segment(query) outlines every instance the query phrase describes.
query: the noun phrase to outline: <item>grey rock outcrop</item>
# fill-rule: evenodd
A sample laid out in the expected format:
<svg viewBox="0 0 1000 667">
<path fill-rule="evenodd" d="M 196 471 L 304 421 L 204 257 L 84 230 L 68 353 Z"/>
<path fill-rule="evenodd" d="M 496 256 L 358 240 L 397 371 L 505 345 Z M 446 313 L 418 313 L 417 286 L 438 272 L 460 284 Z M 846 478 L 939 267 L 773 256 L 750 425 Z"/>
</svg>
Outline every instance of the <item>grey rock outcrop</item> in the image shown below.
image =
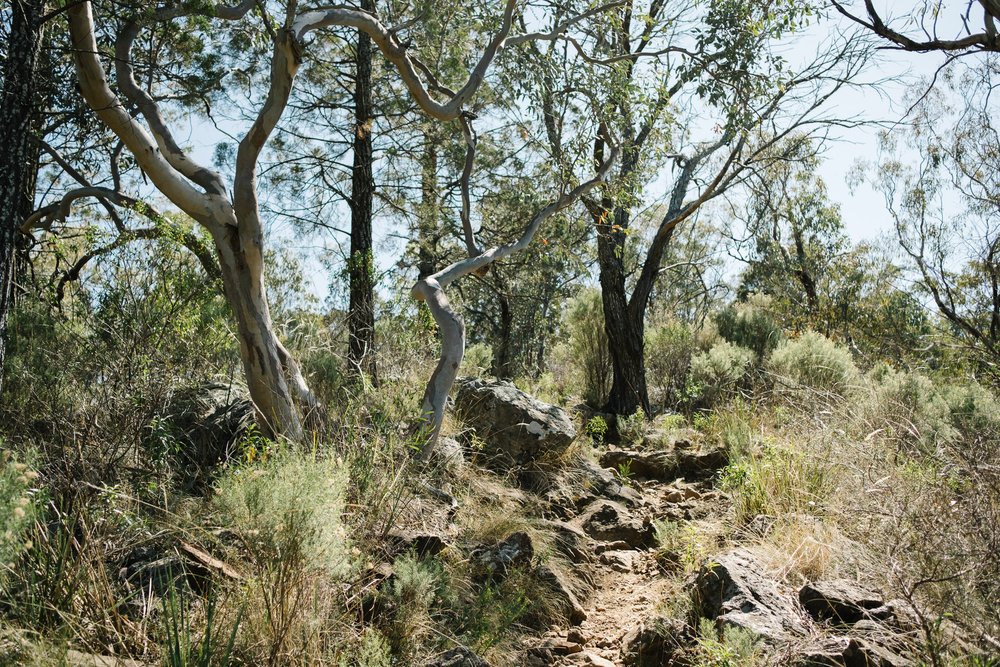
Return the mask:
<svg viewBox="0 0 1000 667">
<path fill-rule="evenodd" d="M 455 402 L 455 413 L 474 429 L 483 442 L 483 453 L 488 463 L 496 467 L 528 464 L 548 455 L 558 455 L 564 452 L 576 436 L 576 430 L 567 413 L 558 407 L 541 402 L 518 389 L 512 383 L 501 381 L 490 381 L 478 378 L 465 378 L 458 381 Z"/>
<path fill-rule="evenodd" d="M 694 609 L 699 616 L 714 620 L 719 627 L 734 627 L 744 629 L 768 644 L 775 646 L 805 638 L 809 633 L 807 621 L 793 594 L 766 575 L 751 553 L 745 549 L 736 550 L 712 557 L 703 564 L 692 581 L 692 597 Z"/>
</svg>

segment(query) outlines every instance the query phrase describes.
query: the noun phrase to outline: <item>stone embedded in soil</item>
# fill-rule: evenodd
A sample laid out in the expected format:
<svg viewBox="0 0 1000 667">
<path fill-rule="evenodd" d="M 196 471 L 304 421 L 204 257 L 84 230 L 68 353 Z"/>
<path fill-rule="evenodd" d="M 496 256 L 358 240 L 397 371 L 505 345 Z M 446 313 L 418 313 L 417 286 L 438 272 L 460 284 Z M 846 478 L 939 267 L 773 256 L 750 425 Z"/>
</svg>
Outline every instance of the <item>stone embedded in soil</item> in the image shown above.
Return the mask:
<svg viewBox="0 0 1000 667">
<path fill-rule="evenodd" d="M 639 506 L 642 502 L 642 496 L 633 489 L 623 485 L 618 477 L 610 470 L 603 468 L 588 459 L 581 458 L 567 465 L 562 465 L 553 473 L 542 475 L 540 471 L 533 476 L 537 478 L 548 477 L 534 486 L 545 486 L 543 493 L 551 505 L 564 516 L 574 516 L 578 509 L 599 498 L 614 500 L 628 506 Z"/>
<path fill-rule="evenodd" d="M 840 579 L 808 583 L 800 589 L 798 596 L 801 603 L 813 618 L 824 621 L 828 620 L 837 623 L 855 623 L 868 617 L 869 613 L 884 607 L 884 602 L 882 596 L 850 581 Z"/>
<path fill-rule="evenodd" d="M 576 437 L 576 430 L 568 414 L 558 407 L 541 402 L 518 389 L 511 383 L 503 381 L 492 381 L 476 378 L 463 378 L 458 381 L 454 407 L 459 417 L 474 429 L 483 443 L 482 453 L 489 465 L 500 468 L 531 463 L 545 456 L 562 454 Z"/>
<path fill-rule="evenodd" d="M 480 583 L 496 581 L 504 578 L 511 569 L 529 566 L 534 554 L 534 548 L 530 536 L 522 531 L 513 533 L 496 545 L 488 546 L 483 546 L 472 551 L 470 558 L 470 564 L 473 575 L 473 580 Z"/>
<path fill-rule="evenodd" d="M 469 649 L 464 647 L 456 647 L 444 653 L 440 656 L 428 663 L 425 667 L 491 667 L 488 663 Z"/>
<path fill-rule="evenodd" d="M 634 556 L 638 553 L 632 550 L 617 550 L 613 551 L 607 551 L 601 554 L 600 559 L 601 563 L 610 567 L 614 570 L 620 572 L 625 573 L 633 571 L 634 567 Z"/>
<path fill-rule="evenodd" d="M 562 611 L 572 624 L 576 625 L 581 623 L 587 619 L 587 614 L 579 598 L 579 594 L 583 593 L 581 584 L 574 586 L 569 577 L 550 567 L 543 564 L 536 569 L 536 576 L 543 582 L 549 585 L 552 590 L 556 601 L 563 607 Z"/>
<path fill-rule="evenodd" d="M 693 481 L 704 480 L 714 477 L 719 470 L 728 464 L 728 454 L 723 446 L 703 444 L 689 448 L 674 447 L 663 450 L 610 450 L 601 455 L 600 462 L 603 467 L 628 471 L 637 478 L 652 479 L 666 481 L 682 478 Z"/>
<path fill-rule="evenodd" d="M 795 667 L 911 667 L 913 662 L 888 648 L 869 640 L 845 637 L 828 637 L 807 648 L 802 649 L 792 662 Z"/>
<path fill-rule="evenodd" d="M 655 539 L 655 532 L 650 520 L 634 516 L 621 504 L 608 500 L 599 500 L 589 505 L 578 520 L 585 533 L 597 540 L 623 542 L 633 548 L 647 548 L 653 546 Z"/>
<path fill-rule="evenodd" d="M 740 548 L 730 552 L 714 556 L 705 561 L 690 583 L 692 599 L 696 612 L 702 617 L 715 620 L 718 627 L 737 627 L 747 631 L 771 645 L 785 644 L 808 636 L 809 628 L 797 601 L 785 588 L 770 578 L 748 550 Z"/>
<path fill-rule="evenodd" d="M 630 667 L 649 667 L 669 664 L 671 659 L 690 639 L 690 630 L 684 622 L 664 617 L 656 617 L 642 622 L 638 627 L 627 633 L 623 639 L 621 652 L 623 663 Z"/>
</svg>

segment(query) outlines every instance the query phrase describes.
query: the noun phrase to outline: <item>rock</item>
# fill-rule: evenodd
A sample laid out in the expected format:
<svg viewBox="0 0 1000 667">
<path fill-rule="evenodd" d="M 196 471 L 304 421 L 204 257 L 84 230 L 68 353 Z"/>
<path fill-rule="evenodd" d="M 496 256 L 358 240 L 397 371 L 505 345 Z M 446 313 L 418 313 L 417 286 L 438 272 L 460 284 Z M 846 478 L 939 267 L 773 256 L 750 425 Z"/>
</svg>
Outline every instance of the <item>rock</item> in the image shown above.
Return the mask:
<svg viewBox="0 0 1000 667">
<path fill-rule="evenodd" d="M 564 656 L 581 652 L 582 648 L 581 644 L 557 637 L 552 637 L 543 640 L 537 648 L 553 655 Z"/>
<path fill-rule="evenodd" d="M 569 664 L 593 667 L 616 667 L 614 663 L 603 657 L 592 652 L 584 652 L 574 655 L 567 661 Z"/>
<path fill-rule="evenodd" d="M 716 472 L 728 464 L 728 455 L 724 447 L 703 445 L 689 449 L 677 447 L 661 450 L 609 450 L 602 455 L 600 461 L 602 466 L 619 470 L 627 469 L 634 477 L 667 481 L 682 477 L 689 480 L 704 480 L 713 477 Z"/>
<path fill-rule="evenodd" d="M 681 621 L 661 617 L 643 622 L 640 626 L 626 634 L 622 641 L 622 657 L 624 664 L 630 667 L 656 667 L 669 664 L 671 659 L 680 648 L 690 640 L 690 633 L 686 624 Z"/>
<path fill-rule="evenodd" d="M 560 602 L 565 615 L 573 625 L 578 625 L 587 619 L 587 614 L 578 597 L 578 591 L 572 584 L 569 578 L 547 565 L 540 565 L 536 571 L 536 576 L 543 582 L 550 586 L 556 599 Z"/>
<path fill-rule="evenodd" d="M 179 483 L 188 490 L 199 489 L 209 482 L 216 468 L 236 455 L 236 448 L 255 419 L 254 407 L 245 390 L 236 386 L 217 383 L 206 383 L 177 391 L 155 421 L 148 426 L 144 442 L 145 447 L 162 457 L 165 444 L 170 444 L 169 454 L 178 458 Z"/>
<path fill-rule="evenodd" d="M 886 647 L 868 639 L 851 638 L 844 654 L 844 667 L 911 667 L 914 663 L 910 660 L 898 654 Z"/>
<path fill-rule="evenodd" d="M 797 601 L 776 582 L 767 576 L 748 550 L 740 548 L 728 553 L 718 555 L 706 560 L 690 583 L 695 612 L 700 616 L 715 620 L 718 627 L 732 626 L 744 629 L 771 645 L 780 645 L 806 637 L 809 629 Z"/>
<path fill-rule="evenodd" d="M 469 649 L 464 647 L 456 647 L 446 652 L 431 662 L 427 663 L 426 667 L 490 667 L 489 663 L 482 659 Z"/>
<path fill-rule="evenodd" d="M 521 530 L 510 535 L 495 546 L 485 546 L 474 550 L 470 556 L 470 563 L 474 581 L 480 583 L 493 582 L 502 579 L 511 569 L 529 566 L 534 554 L 534 549 L 530 536 Z"/>
<path fill-rule="evenodd" d="M 829 637 L 803 650 L 793 661 L 794 667 L 912 667 L 913 662 L 888 648 L 870 640 L 845 637 Z"/>
<path fill-rule="evenodd" d="M 702 498 L 702 494 L 696 489 L 690 486 L 678 486 L 666 490 L 663 497 L 666 502 L 671 503 L 681 503 L 690 500 L 698 500 Z"/>
<path fill-rule="evenodd" d="M 447 544 L 445 536 L 440 534 L 406 530 L 394 530 L 389 532 L 387 538 L 390 555 L 395 556 L 411 550 L 419 558 L 424 558 L 434 556 L 443 551 Z"/>
<path fill-rule="evenodd" d="M 565 516 L 573 516 L 582 507 L 599 498 L 607 498 L 631 507 L 641 505 L 642 497 L 634 490 L 624 485 L 612 471 L 601 467 L 588 459 L 581 458 L 568 465 L 562 466 L 543 483 L 534 485 L 536 491 L 540 491 L 558 512 Z"/>
<path fill-rule="evenodd" d="M 865 589 L 859 585 L 842 579 L 828 581 L 808 583 L 800 589 L 798 597 L 801 603 L 814 619 L 824 621 L 828 620 L 837 623 L 854 623 L 867 617 L 869 612 L 884 607 L 884 602 L 880 595 Z"/>
<path fill-rule="evenodd" d="M 600 562 L 611 567 L 613 570 L 624 573 L 632 572 L 634 567 L 634 562 L 633 558 L 637 552 L 628 550 L 622 551 L 616 550 L 604 552 L 600 556 Z"/>
<path fill-rule="evenodd" d="M 483 453 L 490 463 L 498 467 L 527 464 L 547 455 L 558 455 L 564 452 L 576 436 L 576 430 L 567 413 L 557 407 L 539 401 L 519 390 L 512 383 L 501 381 L 490 381 L 477 378 L 464 378 L 457 382 L 458 388 L 455 401 L 455 410 L 461 419 L 474 428 L 483 442 Z"/>
<path fill-rule="evenodd" d="M 623 542 L 633 548 L 649 548 L 655 543 L 655 531 L 648 519 L 641 519 L 634 516 L 621 504 L 608 500 L 598 500 L 590 504 L 578 521 L 586 534 L 598 540 Z"/>
<path fill-rule="evenodd" d="M 436 440 L 423 454 L 425 460 L 451 474 L 458 474 L 466 464 L 464 450 L 461 444 L 453 438 L 441 437 Z"/>
<path fill-rule="evenodd" d="M 585 548 L 586 534 L 578 527 L 565 522 L 544 519 L 539 521 L 539 527 L 547 530 L 553 535 L 555 548 L 572 562 L 577 564 L 591 562 L 590 552 Z"/>
</svg>

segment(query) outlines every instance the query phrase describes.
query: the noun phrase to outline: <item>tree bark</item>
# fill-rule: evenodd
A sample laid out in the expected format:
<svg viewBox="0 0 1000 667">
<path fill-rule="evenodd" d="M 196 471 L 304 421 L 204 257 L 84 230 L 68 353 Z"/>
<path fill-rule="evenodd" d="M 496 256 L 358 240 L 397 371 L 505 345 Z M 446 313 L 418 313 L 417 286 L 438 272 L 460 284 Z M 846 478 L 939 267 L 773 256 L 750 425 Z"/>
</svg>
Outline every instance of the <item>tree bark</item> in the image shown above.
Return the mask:
<svg viewBox="0 0 1000 667">
<path fill-rule="evenodd" d="M 32 213 L 39 152 L 39 148 L 32 136 L 33 126 L 38 117 L 36 99 L 38 64 L 42 34 L 42 18 L 44 11 L 44 0 L 15 0 L 12 4 L 11 30 L 3 75 L 2 94 L 0 101 L 0 173 L 4 174 L 0 182 L 0 389 L 2 389 L 8 333 L 8 318 L 15 295 L 17 248 L 20 237 L 20 224 Z"/>
<path fill-rule="evenodd" d="M 348 358 L 353 368 L 377 385 L 377 368 L 375 350 L 374 276 L 374 259 L 372 235 L 372 215 L 374 191 L 372 125 L 373 121 L 371 72 L 372 66 L 372 41 L 367 33 L 359 31 L 356 56 L 356 72 L 354 96 L 355 108 L 355 131 L 354 135 L 351 207 L 351 239 L 349 264 Z M 374 9 L 373 0 L 363 0 L 361 8 L 369 12 Z"/>
<path fill-rule="evenodd" d="M 417 217 L 417 230 L 418 258 L 417 262 L 418 278 L 422 280 L 436 272 L 438 259 L 437 247 L 439 238 L 438 224 L 438 193 L 437 186 L 438 164 L 438 133 L 433 126 L 428 126 L 424 133 L 424 146 L 421 161 L 421 202 Z"/>
<path fill-rule="evenodd" d="M 607 401 L 602 410 L 619 415 L 630 415 L 640 408 L 649 416 L 650 410 L 646 381 L 644 355 L 644 308 L 631 308 L 626 291 L 626 279 L 623 260 L 626 237 L 625 230 L 628 225 L 628 212 L 618 207 L 614 212 L 614 227 L 601 229 L 598 236 L 598 254 L 604 321 L 612 367 L 612 384 Z"/>
</svg>

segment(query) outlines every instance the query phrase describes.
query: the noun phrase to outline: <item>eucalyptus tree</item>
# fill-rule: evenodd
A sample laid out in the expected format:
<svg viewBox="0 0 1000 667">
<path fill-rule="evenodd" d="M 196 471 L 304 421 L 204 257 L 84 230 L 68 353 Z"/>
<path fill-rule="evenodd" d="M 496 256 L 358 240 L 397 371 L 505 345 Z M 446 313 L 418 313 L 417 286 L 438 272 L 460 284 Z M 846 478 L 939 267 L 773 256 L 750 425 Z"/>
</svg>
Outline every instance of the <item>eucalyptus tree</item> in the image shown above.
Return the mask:
<svg viewBox="0 0 1000 667">
<path fill-rule="evenodd" d="M 886 133 L 874 181 L 883 194 L 894 222 L 897 238 L 909 266 L 916 274 L 917 282 L 981 370 L 996 380 L 1000 379 L 1000 166 L 1000 132 L 995 123 L 997 108 L 993 94 L 1000 71 L 995 56 L 990 55 L 976 67 L 945 70 L 945 87 L 922 90 L 909 118 L 908 133 Z"/>
<path fill-rule="evenodd" d="M 207 231 L 214 245 L 226 296 L 234 312 L 246 380 L 265 433 L 298 439 L 303 436 L 303 418 L 319 407 L 298 365 L 277 337 L 268 308 L 264 261 L 264 237 L 258 188 L 258 162 L 287 105 L 297 72 L 313 40 L 322 41 L 325 29 L 342 26 L 364 31 L 393 67 L 414 102 L 429 117 L 439 123 L 458 122 L 468 138 L 467 105 L 475 98 L 498 54 L 506 47 L 560 33 L 599 11 L 594 9 L 566 18 L 543 36 L 535 33 L 512 34 L 519 3 L 508 0 L 500 11 L 483 11 L 481 27 L 473 36 L 483 47 L 466 80 L 453 89 L 435 75 L 403 36 L 411 21 L 388 25 L 375 13 L 348 7 L 308 9 L 293 0 L 285 4 L 260 4 L 248 0 L 234 6 L 213 6 L 200 3 L 164 5 L 116 17 L 104 3 L 80 2 L 66 8 L 77 74 L 82 94 L 99 119 L 116 134 L 154 189 Z M 221 25 L 268 39 L 271 53 L 262 60 L 264 86 L 255 97 L 257 114 L 238 142 L 231 182 L 182 147 L 170 125 L 169 90 L 152 90 L 138 79 L 132 49 L 143 32 L 168 29 L 195 40 L 215 38 Z M 541 224 L 555 212 L 569 206 L 603 182 L 617 153 L 613 150 L 592 177 L 567 184 L 555 200 L 535 214 L 515 240 L 482 251 L 477 245 L 468 206 L 462 206 L 462 227 L 468 256 L 420 280 L 413 288 L 414 297 L 427 303 L 444 339 L 442 355 L 424 396 L 424 411 L 436 436 L 464 348 L 464 325 L 445 295 L 445 287 L 469 273 L 484 271 L 493 262 L 527 246 Z M 96 36 L 95 18 L 114 32 L 114 78 L 118 93 L 113 90 Z M 62 200 L 67 204 L 89 193 L 71 190 Z M 475 143 L 468 141 L 469 165 L 474 161 Z M 160 43 L 161 50 L 169 56 L 169 44 Z"/>
<path fill-rule="evenodd" d="M 775 49 L 777 42 L 803 24 L 811 15 L 810 4 L 721 0 L 705 3 L 652 1 L 648 3 L 624 2 L 611 21 L 596 21 L 570 39 L 554 38 L 549 54 L 560 48 L 580 66 L 569 81 L 558 79 L 558 73 L 538 91 L 551 138 L 569 145 L 561 128 L 570 125 L 573 109 L 556 111 L 562 91 L 587 86 L 612 121 L 614 133 L 621 137 L 622 159 L 615 175 L 616 190 L 585 201 L 598 239 L 598 265 L 613 380 L 605 410 L 628 415 L 640 407 L 649 413 L 644 364 L 644 331 L 647 308 L 663 268 L 664 255 L 680 225 L 697 214 L 704 204 L 737 184 L 762 165 L 789 158 L 771 149 L 793 133 L 822 134 L 830 123 L 852 123 L 825 113 L 826 101 L 861 71 L 866 59 L 865 49 L 849 36 L 835 36 L 819 45 L 815 58 L 793 71 Z M 636 273 L 628 274 L 625 258 L 639 237 L 632 233 L 636 210 L 664 191 L 662 215 L 637 254 L 642 258 Z M 601 132 L 591 132 L 590 162 L 600 162 L 606 150 Z M 565 145 L 552 152 L 566 155 Z"/>
<path fill-rule="evenodd" d="M 745 182 L 746 197 L 737 199 L 732 205 L 732 217 L 743 225 L 738 234 L 746 234 L 735 249 L 738 254 L 746 247 L 747 254 L 741 257 L 747 265 L 740 284 L 741 293 L 765 293 L 779 302 L 783 311 L 799 329 L 811 327 L 830 335 L 833 316 L 828 303 L 832 298 L 829 279 L 838 261 L 848 250 L 849 246 L 838 207 L 828 200 L 825 183 L 815 173 L 819 161 L 809 141 L 794 137 L 776 149 L 790 158 L 754 172 Z"/>
<path fill-rule="evenodd" d="M 36 138 L 41 115 L 38 97 L 39 68 L 46 4 L 43 0 L 13 0 L 9 12 L 3 12 L 2 24 L 5 46 L 2 53 L 3 80 L 0 84 L 0 171 L 4 176 L 0 181 L 0 387 L 2 387 L 8 331 L 8 317 L 14 295 L 16 254 L 21 224 L 34 207 L 35 183 L 39 160 L 39 148 Z"/>
<path fill-rule="evenodd" d="M 1000 4 L 994 0 L 970 0 L 952 4 L 941 2 L 914 4 L 912 11 L 904 15 L 904 21 L 895 21 L 897 28 L 890 25 L 893 21 L 887 15 L 879 13 L 872 0 L 863 0 L 864 12 L 851 9 L 851 3 L 833 0 L 832 4 L 840 13 L 889 43 L 892 48 L 919 53 L 942 52 L 958 57 L 982 52 L 1000 52 L 1000 37 L 997 30 L 997 22 L 1000 18 Z M 973 15 L 973 8 L 976 4 L 981 17 Z M 898 27 L 901 22 L 910 24 L 903 28 Z M 953 25 L 946 27 L 942 24 L 942 20 Z"/>
</svg>

